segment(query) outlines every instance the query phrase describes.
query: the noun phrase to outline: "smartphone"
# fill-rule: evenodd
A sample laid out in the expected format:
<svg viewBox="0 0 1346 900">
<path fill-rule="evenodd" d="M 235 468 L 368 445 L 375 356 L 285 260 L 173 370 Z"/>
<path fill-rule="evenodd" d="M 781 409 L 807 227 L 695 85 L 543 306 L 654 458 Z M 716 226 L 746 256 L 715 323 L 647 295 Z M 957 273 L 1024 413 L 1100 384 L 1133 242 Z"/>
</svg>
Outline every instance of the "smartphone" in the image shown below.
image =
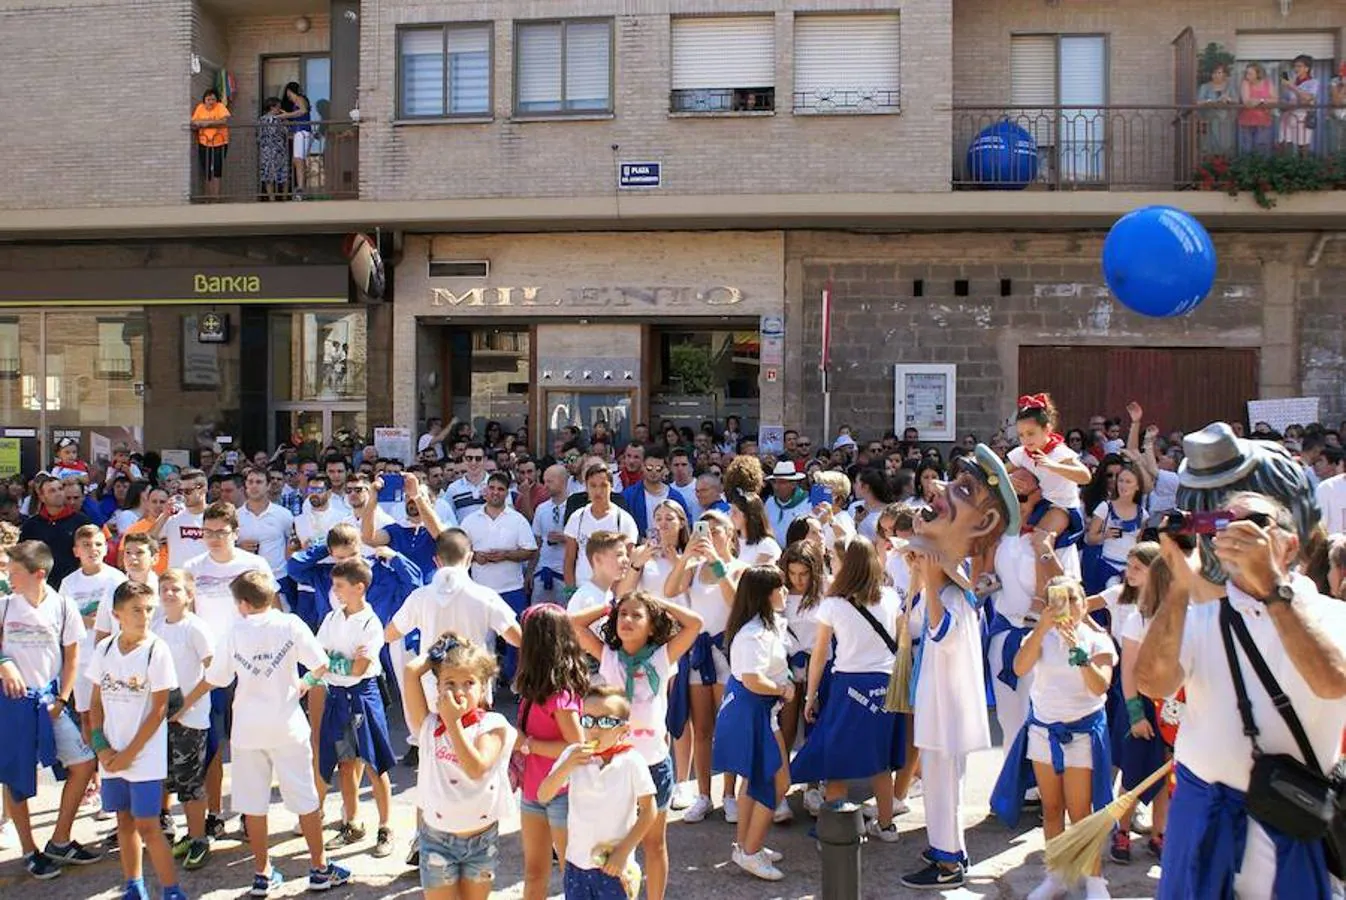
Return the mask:
<svg viewBox="0 0 1346 900">
<path fill-rule="evenodd" d="M 810 489 L 809 494 L 809 504 L 814 507 L 826 503 L 830 504 L 833 498 L 830 490 L 822 484 L 813 484 Z"/>
<path fill-rule="evenodd" d="M 709 538 L 709 523 L 705 521 L 697 521 L 694 526 L 693 533 L 694 537 L 703 538 Z"/>
<path fill-rule="evenodd" d="M 377 502 L 382 503 L 399 503 L 405 500 L 405 476 L 401 473 L 386 473 L 381 476 L 382 482 L 382 487 L 378 493 Z"/>
<path fill-rule="evenodd" d="M 225 454 L 226 464 L 232 468 L 237 468 L 239 461 L 239 452 L 235 450 L 231 450 Z"/>
</svg>

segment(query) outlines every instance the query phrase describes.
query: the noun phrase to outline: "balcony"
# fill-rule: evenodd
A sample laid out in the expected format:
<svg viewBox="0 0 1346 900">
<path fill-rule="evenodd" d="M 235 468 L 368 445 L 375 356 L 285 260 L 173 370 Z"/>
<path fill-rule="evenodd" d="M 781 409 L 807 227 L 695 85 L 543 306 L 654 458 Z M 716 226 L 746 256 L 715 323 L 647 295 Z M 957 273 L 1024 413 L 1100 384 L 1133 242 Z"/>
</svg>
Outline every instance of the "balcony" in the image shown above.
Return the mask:
<svg viewBox="0 0 1346 900">
<path fill-rule="evenodd" d="M 952 111 L 953 146 L 952 183 L 955 190 L 1019 188 L 1054 191 L 1092 190 L 1118 191 L 1227 190 L 1230 171 L 1254 174 L 1264 184 L 1301 190 L 1346 188 L 1346 124 L 1331 107 L 1283 107 L 1254 110 L 1189 106 L 1023 107 L 955 105 Z M 984 130 L 996 126 L 1018 146 L 1019 154 L 992 152 L 969 161 L 968 150 Z M 1261 123 L 1241 121 L 1240 113 L 1261 113 Z"/>
<path fill-rule="evenodd" d="M 262 123 L 231 123 L 227 126 L 228 147 L 221 164 L 216 157 L 209 161 L 220 169 L 220 178 L 209 180 L 205 177 L 207 161 L 202 158 L 208 151 L 197 140 L 203 130 L 189 126 L 186 141 L 192 173 L 191 199 L 195 203 L 241 203 L 304 200 L 358 200 L 359 190 L 358 168 L 359 146 L 358 123 L 351 121 L 314 121 L 309 151 L 303 166 L 302 185 L 296 175 L 297 164 L 293 160 L 294 134 L 281 126 Z"/>
</svg>

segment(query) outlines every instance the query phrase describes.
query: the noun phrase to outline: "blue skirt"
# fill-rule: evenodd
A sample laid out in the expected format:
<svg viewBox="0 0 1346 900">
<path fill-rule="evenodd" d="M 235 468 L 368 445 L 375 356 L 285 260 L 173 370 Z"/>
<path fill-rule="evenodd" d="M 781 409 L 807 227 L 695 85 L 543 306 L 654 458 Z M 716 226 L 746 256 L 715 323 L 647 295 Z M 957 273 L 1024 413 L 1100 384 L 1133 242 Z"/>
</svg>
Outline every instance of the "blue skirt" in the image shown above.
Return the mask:
<svg viewBox="0 0 1346 900">
<path fill-rule="evenodd" d="M 678 664 L 676 673 L 669 687 L 666 726 L 669 734 L 675 740 L 681 738 L 684 733 L 690 717 L 690 694 L 692 667 L 689 659 L 685 655 Z"/>
<path fill-rule="evenodd" d="M 712 757 L 712 773 L 729 772 L 745 778 L 750 798 L 773 810 L 778 802 L 774 779 L 783 762 L 772 727 L 774 710 L 778 697 L 753 693 L 732 676 L 726 686 L 716 721 Z"/>
<path fill-rule="evenodd" d="M 359 719 L 354 730 L 356 756 L 371 766 L 381 775 L 395 766 L 396 759 L 389 734 L 385 710 L 376 679 L 366 678 L 353 687 L 326 687 L 327 696 L 319 731 L 319 772 L 324 781 L 330 782 L 338 763 L 337 744 L 346 733 L 348 724 L 354 719 Z"/>
<path fill-rule="evenodd" d="M 834 672 L 828 698 L 822 705 L 817 724 L 791 763 L 791 781 L 796 784 L 829 780 L 859 780 L 902 768 L 906 757 L 906 717 L 883 710 L 889 674 Z"/>
<path fill-rule="evenodd" d="M 1154 704 L 1147 698 L 1142 698 L 1147 718 L 1155 734 L 1150 741 L 1131 737 L 1129 717 L 1124 702 L 1118 717 L 1114 719 L 1112 709 L 1108 711 L 1113 747 L 1113 762 L 1121 769 L 1121 783 L 1123 791 L 1129 791 L 1166 762 L 1166 745 L 1159 732 L 1156 710 Z M 1161 790 L 1166 787 L 1167 778 L 1141 794 L 1141 802 L 1151 803 Z"/>
<path fill-rule="evenodd" d="M 811 653 L 806 651 L 798 651 L 790 656 L 789 663 L 796 685 L 796 689 L 801 691 L 807 688 L 807 671 L 811 657 Z M 820 707 L 825 706 L 830 692 L 834 669 L 834 659 L 830 656 L 824 667 L 818 690 L 819 701 Z M 815 725 L 804 720 L 803 725 L 803 734 L 807 737 L 813 730 Z M 802 717 L 802 703 L 799 710 Z"/>
</svg>

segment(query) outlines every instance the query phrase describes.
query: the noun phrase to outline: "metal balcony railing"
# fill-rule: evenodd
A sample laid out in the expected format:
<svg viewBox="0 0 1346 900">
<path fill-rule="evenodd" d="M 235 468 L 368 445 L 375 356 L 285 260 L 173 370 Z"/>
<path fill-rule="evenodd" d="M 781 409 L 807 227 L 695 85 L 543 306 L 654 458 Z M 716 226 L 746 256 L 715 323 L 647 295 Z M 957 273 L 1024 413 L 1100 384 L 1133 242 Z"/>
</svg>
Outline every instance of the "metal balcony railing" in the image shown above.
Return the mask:
<svg viewBox="0 0 1346 900">
<path fill-rule="evenodd" d="M 297 176 L 298 163 L 293 160 L 295 132 L 283 125 L 231 121 L 227 128 L 227 149 L 220 163 L 217 152 L 203 147 L 200 140 L 203 135 L 208 140 L 216 136 L 210 130 L 188 126 L 187 150 L 192 168 L 191 195 L 193 202 L 241 202 L 343 199 L 358 199 L 358 173 L 359 147 L 357 123 L 349 121 L 325 121 L 311 123 L 308 153 L 302 164 L 302 175 Z M 219 179 L 206 179 L 207 163 L 218 164 Z"/>
<path fill-rule="evenodd" d="M 670 110 L 675 113 L 774 112 L 775 98 L 774 88 L 759 88 L 689 89 L 672 90 L 670 100 Z"/>
<path fill-rule="evenodd" d="M 894 113 L 900 110 L 900 94 L 899 90 L 877 89 L 838 89 L 821 88 L 812 90 L 793 92 L 793 111 L 797 114 L 843 114 Z"/>
<path fill-rule="evenodd" d="M 1180 190 L 1206 186 L 1199 174 L 1202 165 L 1218 158 L 1230 163 L 1249 157 L 1303 156 L 1346 164 L 1346 121 L 1338 108 L 1277 106 L 1248 109 L 1238 106 L 977 106 L 955 105 L 952 112 L 953 151 L 952 182 L 955 188 L 994 187 L 997 174 L 1007 181 L 1029 182 L 1028 187 L 1051 190 Z M 1036 168 L 1022 158 L 997 167 L 994 153 L 979 159 L 968 159 L 968 150 L 984 131 L 1006 123 L 1019 127 L 1036 144 Z"/>
</svg>

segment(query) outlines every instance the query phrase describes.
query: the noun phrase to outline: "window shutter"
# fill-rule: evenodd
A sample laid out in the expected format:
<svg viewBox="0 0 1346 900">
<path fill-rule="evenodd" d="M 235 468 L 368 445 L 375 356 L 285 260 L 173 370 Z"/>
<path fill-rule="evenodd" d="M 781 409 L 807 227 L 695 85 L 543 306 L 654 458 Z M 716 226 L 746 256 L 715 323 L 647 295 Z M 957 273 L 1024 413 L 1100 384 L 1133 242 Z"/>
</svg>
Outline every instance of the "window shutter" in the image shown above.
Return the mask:
<svg viewBox="0 0 1346 900">
<path fill-rule="evenodd" d="M 1100 36 L 1062 36 L 1059 40 L 1059 95 L 1061 106 L 1078 107 L 1061 112 L 1060 173 L 1062 180 L 1095 182 L 1103 179 L 1106 167 L 1107 117 L 1100 107 L 1107 101 L 1106 40 Z"/>
<path fill-rule="evenodd" d="M 1015 107 L 1043 107 L 1056 105 L 1057 97 L 1056 37 L 1041 35 L 1017 35 L 1011 37 L 1011 105 Z"/>
<path fill-rule="evenodd" d="M 565 92 L 566 110 L 610 110 L 611 52 L 610 22 L 569 22 L 565 28 Z"/>
<path fill-rule="evenodd" d="M 1102 106 L 1106 101 L 1106 40 L 1100 36 L 1061 36 L 1059 45 L 1060 61 L 1059 69 L 1060 75 L 1058 95 L 1062 106 Z"/>
<path fill-rule="evenodd" d="M 837 95 L 847 92 L 892 92 L 891 105 L 896 106 L 896 94 L 900 86 L 900 32 L 898 14 L 824 15 L 798 15 L 795 20 L 795 92 L 804 96 Z M 878 100 L 883 103 L 885 98 L 881 93 Z"/>
<path fill-rule="evenodd" d="M 775 87 L 775 22 L 772 16 L 746 17 L 707 17 L 675 18 L 672 22 L 672 90 L 756 88 Z"/>
<path fill-rule="evenodd" d="M 517 32 L 517 95 L 520 112 L 561 110 L 562 80 L 562 25 L 558 24 L 520 25 Z"/>
<path fill-rule="evenodd" d="M 450 28 L 447 37 L 449 76 L 449 113 L 456 115 L 490 113 L 490 30 L 489 26 L 475 27 Z"/>
<path fill-rule="evenodd" d="M 405 30 L 401 35 L 401 76 L 402 82 L 401 115 L 409 117 L 443 115 L 445 110 L 444 101 L 444 82 L 443 29 Z"/>
<path fill-rule="evenodd" d="M 1333 32 L 1270 32 L 1266 33 L 1241 33 L 1237 35 L 1236 58 L 1241 61 L 1286 62 L 1301 54 L 1307 54 L 1316 61 L 1331 60 L 1336 57 L 1336 42 Z"/>
</svg>

